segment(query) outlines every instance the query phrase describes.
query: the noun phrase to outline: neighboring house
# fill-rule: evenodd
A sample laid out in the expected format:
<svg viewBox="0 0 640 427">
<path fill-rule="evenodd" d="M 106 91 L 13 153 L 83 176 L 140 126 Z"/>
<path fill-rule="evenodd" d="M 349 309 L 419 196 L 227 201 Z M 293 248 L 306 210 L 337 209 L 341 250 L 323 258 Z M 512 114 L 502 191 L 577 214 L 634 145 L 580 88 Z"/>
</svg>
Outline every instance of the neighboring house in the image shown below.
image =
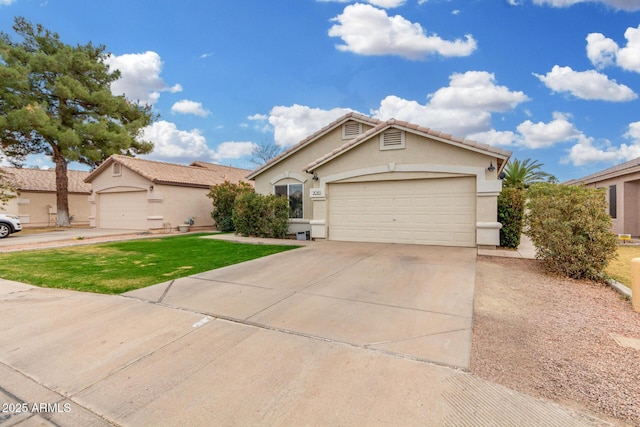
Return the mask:
<svg viewBox="0 0 640 427">
<path fill-rule="evenodd" d="M 584 185 L 591 188 L 604 188 L 612 220 L 612 231 L 617 234 L 629 234 L 633 236 L 640 236 L 640 157 L 595 173 L 582 178 L 572 180 L 563 184 L 568 185 Z"/>
<path fill-rule="evenodd" d="M 211 213 L 213 209 L 212 200 L 207 196 L 211 186 L 227 181 L 234 182 L 245 180 L 248 170 L 200 162 L 196 162 L 189 166 L 146 160 L 120 155 L 112 155 L 86 178 L 86 182 L 91 184 L 93 191 L 89 199 L 91 206 L 90 223 L 91 227 L 143 230 L 152 230 L 173 229 L 191 219 L 195 227 L 210 227 L 214 225 Z"/>
<path fill-rule="evenodd" d="M 9 200 L 8 205 L 0 207 L 0 211 L 14 214 L 19 216 L 23 227 L 47 227 L 56 225 L 57 213 L 55 170 L 47 170 L 24 168 L 12 168 L 6 167 L 1 169 L 5 178 L 17 192 L 17 197 Z M 68 190 L 69 212 L 72 226 L 89 226 L 90 206 L 88 200 L 91 190 L 91 186 L 83 181 L 90 172 L 68 170 Z"/>
<path fill-rule="evenodd" d="M 311 231 L 312 238 L 346 241 L 384 242 L 476 247 L 494 247 L 499 245 L 499 230 L 501 226 L 497 221 L 497 198 L 503 186 L 498 177 L 510 157 L 510 152 L 394 119 L 381 121 L 355 113 L 349 113 L 312 135 L 252 172 L 247 178 L 254 180 L 258 193 L 288 195 L 290 202 L 290 232 Z"/>
</svg>

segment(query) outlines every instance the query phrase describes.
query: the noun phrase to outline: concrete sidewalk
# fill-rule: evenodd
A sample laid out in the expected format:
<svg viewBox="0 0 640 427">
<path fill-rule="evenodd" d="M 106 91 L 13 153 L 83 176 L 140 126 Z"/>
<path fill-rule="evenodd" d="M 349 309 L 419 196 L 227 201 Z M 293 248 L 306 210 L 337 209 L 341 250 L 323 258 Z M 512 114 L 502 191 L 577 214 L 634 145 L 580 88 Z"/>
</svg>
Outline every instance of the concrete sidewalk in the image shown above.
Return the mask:
<svg viewBox="0 0 640 427">
<path fill-rule="evenodd" d="M 536 259 L 536 251 L 535 247 L 529 237 L 522 233 L 519 247 L 515 250 L 501 249 L 478 249 L 478 255 L 504 257 L 513 258 Z"/>
<path fill-rule="evenodd" d="M 66 240 L 77 240 L 79 244 L 83 242 L 90 243 L 91 238 L 110 236 L 133 235 L 143 236 L 148 234 L 148 230 L 103 229 L 99 228 L 74 228 L 63 228 L 54 231 L 38 232 L 18 232 L 0 240 L 0 252 L 4 247 L 34 244 L 52 242 L 58 242 Z"/>
<path fill-rule="evenodd" d="M 214 318 L 189 311 L 169 308 L 128 298 L 39 288 L 3 281 L 0 285 L 0 315 L 6 328 L 0 338 L 0 401 L 28 411 L 0 413 L 0 423 L 7 425 L 156 425 L 177 426 L 240 425 L 371 425 L 486 426 L 507 425 L 530 426 L 551 425 L 574 426 L 598 425 L 586 416 L 479 379 L 465 372 L 346 344 Z"/>
</svg>

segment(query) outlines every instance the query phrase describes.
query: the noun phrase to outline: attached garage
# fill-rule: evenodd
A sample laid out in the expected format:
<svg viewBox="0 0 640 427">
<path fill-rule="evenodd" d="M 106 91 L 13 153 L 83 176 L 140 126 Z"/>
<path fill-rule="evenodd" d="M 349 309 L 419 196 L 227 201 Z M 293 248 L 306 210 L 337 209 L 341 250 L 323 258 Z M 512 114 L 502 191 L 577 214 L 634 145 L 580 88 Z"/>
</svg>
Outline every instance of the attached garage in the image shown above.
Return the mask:
<svg viewBox="0 0 640 427">
<path fill-rule="evenodd" d="M 476 210 L 475 177 L 458 177 L 452 178 L 360 182 L 352 183 L 336 183 L 329 185 L 328 191 L 329 209 L 328 236 L 330 240 L 438 245 L 475 247 L 476 243 Z"/>
<path fill-rule="evenodd" d="M 292 234 L 310 230 L 310 238 L 346 241 L 493 248 L 499 245 L 501 224 L 497 221 L 497 200 L 502 189 L 501 172 L 511 156 L 511 152 L 396 119 L 382 121 L 354 113 L 349 113 L 309 136 L 251 173 L 247 178 L 255 180 L 256 191 L 263 194 L 279 194 L 278 188 L 303 187 L 302 216 L 290 216 L 289 230 Z"/>
<path fill-rule="evenodd" d="M 143 230 L 148 228 L 147 223 L 147 193 L 142 191 L 134 192 L 104 193 L 100 196 L 99 216 L 101 228 L 114 229 L 122 229 Z"/>
</svg>

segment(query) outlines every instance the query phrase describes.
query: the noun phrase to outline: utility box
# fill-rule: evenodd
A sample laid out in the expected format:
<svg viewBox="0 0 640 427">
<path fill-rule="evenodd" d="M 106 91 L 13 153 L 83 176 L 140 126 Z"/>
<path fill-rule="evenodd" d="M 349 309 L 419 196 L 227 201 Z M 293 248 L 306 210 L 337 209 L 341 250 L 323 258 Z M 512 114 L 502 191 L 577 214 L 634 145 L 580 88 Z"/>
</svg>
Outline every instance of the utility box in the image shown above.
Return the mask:
<svg viewBox="0 0 640 427">
<path fill-rule="evenodd" d="M 303 241 L 308 240 L 310 240 L 310 231 L 304 231 L 300 232 L 297 232 L 296 235 L 297 240 Z"/>
</svg>

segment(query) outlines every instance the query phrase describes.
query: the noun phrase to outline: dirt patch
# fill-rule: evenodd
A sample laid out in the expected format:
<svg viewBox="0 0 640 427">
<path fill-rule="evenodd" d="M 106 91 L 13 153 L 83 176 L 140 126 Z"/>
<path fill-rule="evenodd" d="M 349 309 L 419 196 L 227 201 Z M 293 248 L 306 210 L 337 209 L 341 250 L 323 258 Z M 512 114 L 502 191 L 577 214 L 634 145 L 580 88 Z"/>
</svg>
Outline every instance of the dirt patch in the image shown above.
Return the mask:
<svg viewBox="0 0 640 427">
<path fill-rule="evenodd" d="M 475 375 L 531 395 L 552 400 L 621 424 L 640 425 L 640 350 L 619 345 L 613 337 L 620 336 L 640 340 L 640 314 L 633 311 L 631 304 L 608 286 L 586 281 L 579 281 L 549 276 L 542 271 L 538 261 L 480 256 L 477 263 L 471 371 Z"/>
</svg>

